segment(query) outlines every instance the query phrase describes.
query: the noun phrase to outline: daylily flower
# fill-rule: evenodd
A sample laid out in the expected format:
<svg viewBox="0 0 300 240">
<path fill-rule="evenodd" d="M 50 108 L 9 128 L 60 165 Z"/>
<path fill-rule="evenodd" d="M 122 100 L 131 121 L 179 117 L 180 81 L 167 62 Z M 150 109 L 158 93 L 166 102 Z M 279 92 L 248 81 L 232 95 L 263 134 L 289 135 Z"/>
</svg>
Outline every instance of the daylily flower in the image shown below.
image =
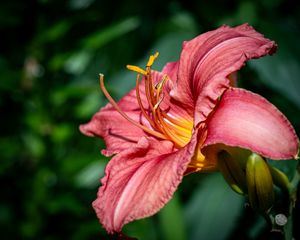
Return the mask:
<svg viewBox="0 0 300 240">
<path fill-rule="evenodd" d="M 233 28 L 224 25 L 216 30 L 205 33 L 189 41 L 184 42 L 180 58 L 177 62 L 168 63 L 161 72 L 151 70 L 152 65 L 158 54 L 151 56 L 144 70 L 135 66 L 128 66 L 129 70 L 137 71 L 136 88 L 132 90 L 117 103 L 111 97 L 105 88 L 103 75 L 100 75 L 101 88 L 110 102 L 96 114 L 89 123 L 80 126 L 80 131 L 89 136 L 103 137 L 107 148 L 101 152 L 106 156 L 113 156 L 106 168 L 98 194 L 93 206 L 101 223 L 109 233 L 121 232 L 123 225 L 131 221 L 153 215 L 169 201 L 185 174 L 194 172 L 213 171 L 218 169 L 217 155 L 223 146 L 244 148 L 270 159 L 286 159 L 297 158 L 298 150 L 298 139 L 293 128 L 287 119 L 275 106 L 259 95 L 236 87 L 235 82 L 236 72 L 250 59 L 274 53 L 277 45 L 263 36 L 247 24 Z"/>
</svg>

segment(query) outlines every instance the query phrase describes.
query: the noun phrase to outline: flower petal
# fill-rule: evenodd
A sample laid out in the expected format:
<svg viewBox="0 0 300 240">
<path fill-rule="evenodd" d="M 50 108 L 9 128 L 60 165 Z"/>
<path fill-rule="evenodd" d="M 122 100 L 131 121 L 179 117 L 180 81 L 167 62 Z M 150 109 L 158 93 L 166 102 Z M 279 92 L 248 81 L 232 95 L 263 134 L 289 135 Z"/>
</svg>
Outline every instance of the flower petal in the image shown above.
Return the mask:
<svg viewBox="0 0 300 240">
<path fill-rule="evenodd" d="M 172 144 L 167 141 L 160 141 L 153 139 L 142 138 L 136 146 L 130 149 L 124 151 L 115 156 L 108 164 L 106 170 L 106 175 L 102 180 L 102 185 L 99 189 L 97 198 L 93 203 L 94 208 L 100 221 L 109 233 L 120 232 L 124 224 L 134 220 L 155 214 L 161 208 L 169 201 L 181 180 L 195 149 L 196 141 L 194 136 L 194 140 L 187 146 L 175 152 Z"/>
<path fill-rule="evenodd" d="M 289 159 L 297 157 L 298 145 L 298 140 L 294 129 L 284 115 L 273 105 L 261 96 L 248 91 L 236 88 L 229 88 L 223 95 L 213 114 L 208 118 L 208 136 L 203 146 L 219 143 L 231 146 L 235 146 L 247 149 L 272 159 Z"/>
<path fill-rule="evenodd" d="M 133 146 L 138 142 L 141 137 L 150 135 L 124 118 L 111 104 L 108 104 L 94 115 L 90 122 L 80 125 L 80 131 L 84 134 L 91 137 L 95 136 L 103 138 L 106 144 L 106 150 L 102 150 L 102 153 L 107 156 L 117 153 Z M 141 123 L 152 130 L 152 127 L 143 115 L 137 100 L 136 89 L 134 88 L 118 102 L 118 105 L 123 112 L 129 117 L 136 122 Z M 192 120 L 191 113 L 187 113 L 185 109 L 179 104 L 169 97 L 169 92 L 173 84 L 172 80 L 170 77 L 163 88 L 163 101 L 161 102 L 160 107 L 171 116 L 175 118 L 191 122 Z M 165 74 L 172 74 L 172 72 L 176 67 L 171 64 L 166 65 L 170 67 L 168 71 L 162 72 L 152 71 L 152 79 L 153 85 L 155 85 L 162 80 Z M 139 92 L 144 109 L 149 109 L 149 104 L 145 92 L 145 82 L 143 78 L 139 85 Z"/>
<path fill-rule="evenodd" d="M 80 131 L 88 136 L 95 136 L 103 138 L 106 144 L 106 150 L 102 150 L 102 153 L 107 156 L 110 156 L 121 151 L 131 147 L 137 143 L 141 137 L 147 135 L 144 131 L 131 123 L 122 116 L 109 104 L 96 113 L 93 117 L 90 122 L 80 125 Z M 139 122 L 140 111 L 124 111 L 127 115 L 136 121 Z"/>
<path fill-rule="evenodd" d="M 162 71 L 162 72 L 166 74 L 172 79 L 176 79 L 177 77 L 179 62 L 180 61 L 175 61 L 177 62 L 170 62 L 165 65 Z"/>
<path fill-rule="evenodd" d="M 227 26 L 223 26 L 216 30 L 205 33 L 197 37 L 190 41 L 184 43 L 178 70 L 177 82 L 171 94 L 177 100 L 182 102 L 186 108 L 195 110 L 195 125 L 204 120 L 215 106 L 217 99 L 228 86 L 229 84 L 228 76 L 242 67 L 247 60 L 253 58 L 258 58 L 267 54 L 273 53 L 276 49 L 275 43 L 265 38 L 248 25 L 245 24 L 234 28 L 231 28 Z"/>
<path fill-rule="evenodd" d="M 128 121 L 110 104 L 108 104 L 99 110 L 88 123 L 80 125 L 80 131 L 84 134 L 91 137 L 97 136 L 98 137 L 103 138 L 106 144 L 106 150 L 102 150 L 102 153 L 107 156 L 114 154 L 136 145 L 140 138 L 147 135 L 144 131 Z M 143 116 L 137 100 L 135 87 L 117 103 L 118 105 L 123 112 L 133 120 L 139 123 L 143 122 L 147 127 L 151 128 Z M 144 78 L 139 85 L 139 89 L 141 100 L 145 108 L 149 107 L 145 92 Z M 153 71 L 152 76 L 154 83 L 158 82 L 163 76 L 161 73 Z"/>
</svg>

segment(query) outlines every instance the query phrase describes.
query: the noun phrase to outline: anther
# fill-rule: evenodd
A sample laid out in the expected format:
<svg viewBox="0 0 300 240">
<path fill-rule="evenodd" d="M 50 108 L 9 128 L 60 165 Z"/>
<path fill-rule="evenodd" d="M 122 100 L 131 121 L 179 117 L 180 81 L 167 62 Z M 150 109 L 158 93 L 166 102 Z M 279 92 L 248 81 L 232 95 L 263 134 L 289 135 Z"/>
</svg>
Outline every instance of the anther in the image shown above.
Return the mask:
<svg viewBox="0 0 300 240">
<path fill-rule="evenodd" d="M 160 82 L 159 82 L 155 85 L 155 89 L 158 90 L 162 89 L 163 86 L 168 78 L 168 76 L 169 75 L 165 74 Z"/>
<path fill-rule="evenodd" d="M 139 73 L 143 75 L 147 75 L 148 73 L 148 72 L 144 70 L 139 67 L 131 65 L 128 65 L 126 66 L 127 68 L 128 69 L 135 72 Z"/>
<path fill-rule="evenodd" d="M 153 64 L 156 58 L 158 57 L 159 53 L 160 52 L 156 52 L 155 54 L 150 56 L 147 64 L 146 67 L 151 67 Z"/>
<path fill-rule="evenodd" d="M 158 101 L 154 106 L 154 110 L 156 110 L 159 106 L 163 100 L 164 96 L 165 95 L 161 95 L 160 99 Z"/>
</svg>

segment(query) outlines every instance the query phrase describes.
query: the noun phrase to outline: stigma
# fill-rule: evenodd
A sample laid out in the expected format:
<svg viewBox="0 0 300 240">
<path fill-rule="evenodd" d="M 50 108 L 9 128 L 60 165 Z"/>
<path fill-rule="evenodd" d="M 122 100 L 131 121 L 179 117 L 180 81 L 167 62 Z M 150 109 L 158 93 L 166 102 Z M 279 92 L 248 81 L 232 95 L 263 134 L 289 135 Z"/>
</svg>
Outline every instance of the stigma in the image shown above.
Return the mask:
<svg viewBox="0 0 300 240">
<path fill-rule="evenodd" d="M 137 73 L 135 90 L 136 92 L 136 99 L 142 115 L 148 123 L 135 121 L 131 118 L 122 110 L 111 96 L 105 87 L 104 82 L 104 75 L 100 73 L 100 87 L 108 100 L 118 113 L 122 115 L 124 118 L 137 127 L 141 129 L 146 133 L 160 139 L 172 141 L 177 148 L 182 148 L 190 141 L 192 133 L 193 121 L 173 116 L 166 111 L 159 107 L 164 100 L 164 95 L 168 93 L 164 89 L 165 83 L 169 80 L 169 76 L 165 74 L 157 83 L 153 83 L 151 68 L 159 53 L 155 54 L 150 56 L 145 69 L 131 65 L 127 65 L 128 69 Z M 141 98 L 140 87 L 140 76 L 143 75 L 146 100 Z"/>
</svg>

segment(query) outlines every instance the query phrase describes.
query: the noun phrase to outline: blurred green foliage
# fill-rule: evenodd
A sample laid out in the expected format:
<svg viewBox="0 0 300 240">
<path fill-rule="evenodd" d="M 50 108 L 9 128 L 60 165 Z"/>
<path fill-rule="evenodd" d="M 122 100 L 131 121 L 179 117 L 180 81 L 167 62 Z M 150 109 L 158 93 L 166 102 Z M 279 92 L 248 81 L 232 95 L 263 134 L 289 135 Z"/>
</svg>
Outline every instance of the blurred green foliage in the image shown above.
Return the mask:
<svg viewBox="0 0 300 240">
<path fill-rule="evenodd" d="M 0 56 L 0 101 L 1 121 L 0 154 L 0 173 L 1 195 L 0 202 L 0 239 L 110 239 L 99 223 L 90 204 L 96 196 L 98 186 L 108 159 L 99 154 L 99 150 L 105 146 L 101 140 L 87 138 L 79 133 L 78 125 L 87 121 L 106 101 L 98 88 L 98 73 L 105 73 L 110 92 L 118 99 L 134 85 L 134 74 L 126 71 L 124 65 L 134 63 L 143 66 L 150 53 L 160 50 L 160 55 L 154 67 L 159 70 L 168 61 L 177 60 L 182 41 L 224 24 L 237 25 L 247 21 L 279 45 L 279 52 L 274 56 L 252 61 L 239 73 L 240 85 L 266 97 L 285 113 L 300 135 L 300 61 L 300 6 L 298 1 L 288 0 L 182 1 L 174 0 L 144 2 L 135 0 L 119 1 L 71 0 L 66 1 L 34 0 L 24 1 L 12 0 L 0 2 L 0 25 L 1 33 Z M 229 190 L 220 176 L 213 174 L 195 174 L 185 178 L 174 198 L 162 211 L 153 217 L 134 222 L 125 227 L 125 233 L 143 239 L 208 239 L 268 239 L 269 230 L 262 219 L 242 204 L 244 199 Z M 281 164 L 288 174 L 292 174 L 292 169 Z M 299 221 L 299 203 L 294 217 Z M 297 228 L 294 233 L 295 239 L 300 238 Z"/>
</svg>

